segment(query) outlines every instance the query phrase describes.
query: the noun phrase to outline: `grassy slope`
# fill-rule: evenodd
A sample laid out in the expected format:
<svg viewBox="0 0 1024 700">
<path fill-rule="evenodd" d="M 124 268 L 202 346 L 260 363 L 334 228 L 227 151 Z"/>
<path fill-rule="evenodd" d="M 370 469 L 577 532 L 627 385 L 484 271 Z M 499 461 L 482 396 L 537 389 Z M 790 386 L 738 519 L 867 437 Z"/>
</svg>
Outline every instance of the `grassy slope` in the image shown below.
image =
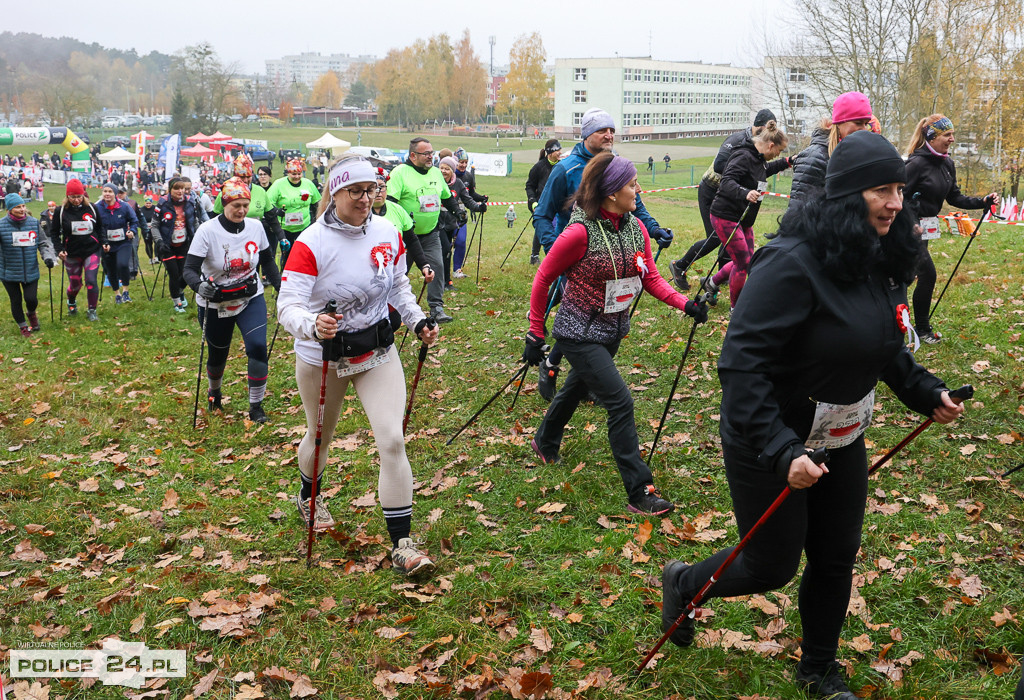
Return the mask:
<svg viewBox="0 0 1024 700">
<path fill-rule="evenodd" d="M 277 666 L 308 676 L 322 697 L 376 697 L 380 688 L 404 697 L 446 697 L 454 687 L 513 686 L 519 669 L 553 674 L 551 697 L 565 697 L 587 678 L 586 697 L 801 697 L 788 682 L 799 632 L 795 583 L 765 598 L 783 608 L 779 617 L 761 600 L 713 601 L 714 616 L 700 628 L 736 632 L 689 651 L 672 650 L 638 683 L 623 689 L 641 656 L 659 636 L 660 566 L 669 557 L 697 560 L 735 539 L 717 440 L 718 386 L 713 369 L 728 318 L 720 306 L 698 333 L 654 466 L 658 484 L 680 507 L 671 518 L 646 522 L 619 517 L 625 503 L 598 408 L 582 406 L 567 431 L 561 466 L 536 467 L 527 443 L 544 412 L 532 371 L 511 415 L 511 391 L 450 448 L 443 443 L 518 367 L 531 269 L 523 241 L 502 272 L 497 267 L 527 218 L 522 207 L 516 229 L 508 230 L 497 211 L 487 217 L 479 286 L 462 279 L 446 307 L 458 321 L 443 328 L 441 345 L 429 354 L 410 429 L 409 454 L 420 487 L 413 525 L 441 566 L 431 583 L 413 590 L 380 565 L 386 534 L 378 509 L 352 504 L 377 485 L 376 450 L 356 400 L 342 419 L 328 463 L 329 496 L 343 537 L 318 542 L 319 567 L 308 573 L 301 560 L 305 540 L 288 498 L 295 490 L 295 448 L 304 428 L 288 344 L 279 338 L 271 364 L 268 426 L 245 423 L 245 361 L 237 342 L 225 377 L 226 415 L 201 418 L 198 432 L 190 427 L 200 336 L 193 314 L 175 315 L 167 299 L 146 302 L 136 282 L 134 305 L 115 307 L 107 289 L 97 325 L 81 318 L 49 323 L 46 270 L 41 284 L 43 332 L 30 342 L 18 336 L 5 303 L 0 310 L 0 368 L 6 389 L 0 428 L 9 452 L 0 454 L 0 619 L 7 648 L 54 639 L 79 647 L 109 636 L 189 651 L 189 677 L 157 688 L 181 698 L 220 664 L 223 672 L 207 697 L 224 697 L 257 681 L 269 697 L 286 697 L 290 683 L 233 676 Z M 951 428 L 933 426 L 875 479 L 857 571 L 861 605 L 844 628 L 842 655 L 854 673 L 851 683 L 875 698 L 1007 698 L 1020 668 L 999 658 L 1022 650 L 1021 473 L 1006 483 L 992 476 L 1021 461 L 1023 297 L 1019 228 L 991 226 L 974 245 L 937 315 L 947 341 L 920 350 L 917 357 L 953 385 L 974 382 L 978 395 L 966 419 Z M 633 388 L 641 440 L 650 442 L 690 326 L 678 312 L 645 298 L 617 363 Z M 257 592 L 280 595 L 247 637 L 223 638 L 188 615 L 190 602 Z M 700 230 L 693 189 L 645 197 L 656 218 L 677 231 L 676 255 Z M 880 454 L 918 422 L 880 387 L 881 410 L 869 436 Z M 518 165 L 509 179 L 481 178 L 480 189 L 494 200 L 520 199 L 528 165 Z M 947 236 L 931 245 L 942 283 L 966 240 Z M 51 697 L 118 697 L 121 689 L 51 684 Z M 780 644 L 759 651 L 723 648 L 743 634 L 757 642 L 763 633 Z M 770 231 L 786 200 L 769 199 L 756 229 Z M 23 539 L 44 553 L 38 563 L 9 558 Z M 657 187 L 688 184 L 689 172 L 658 176 Z M 131 594 L 102 613 L 100 600 L 124 590 Z M 415 346 L 404 352 L 408 378 L 415 370 Z M 435 672 L 428 663 L 454 652 Z M 995 626 L 1005 608 L 1015 619 Z M 417 676 L 388 676 L 405 667 Z"/>
</svg>

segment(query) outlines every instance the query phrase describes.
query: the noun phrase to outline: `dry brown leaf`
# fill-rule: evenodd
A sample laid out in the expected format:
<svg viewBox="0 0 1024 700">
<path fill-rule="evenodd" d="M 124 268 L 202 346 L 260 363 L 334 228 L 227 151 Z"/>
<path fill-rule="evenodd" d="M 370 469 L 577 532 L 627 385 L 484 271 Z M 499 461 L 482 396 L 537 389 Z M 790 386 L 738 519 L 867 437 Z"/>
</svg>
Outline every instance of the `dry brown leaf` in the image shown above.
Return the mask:
<svg viewBox="0 0 1024 700">
<path fill-rule="evenodd" d="M 531 628 L 530 637 L 532 645 L 541 652 L 546 653 L 550 651 L 553 647 L 553 641 L 546 629 L 542 628 Z"/>
<path fill-rule="evenodd" d="M 85 492 L 96 492 L 99 488 L 99 483 L 97 479 L 89 477 L 91 478 L 79 481 L 78 486 L 80 491 Z"/>
<path fill-rule="evenodd" d="M 137 634 L 144 628 L 146 615 L 143 613 L 134 619 L 133 619 L 130 625 L 130 632 L 133 634 Z"/>
<path fill-rule="evenodd" d="M 289 698 L 302 698 L 309 697 L 318 693 L 318 690 L 312 686 L 310 678 L 305 675 L 299 675 L 296 679 L 289 694 Z"/>
<path fill-rule="evenodd" d="M 645 520 L 644 523 L 639 526 L 636 533 L 635 540 L 638 546 L 642 549 L 649 539 L 653 530 L 653 525 L 649 520 Z"/>
<path fill-rule="evenodd" d="M 990 618 L 994 623 L 997 628 L 1002 626 L 1009 622 L 1017 624 L 1017 620 L 1013 614 L 1005 607 L 1003 607 L 1002 611 L 996 613 Z"/>
<path fill-rule="evenodd" d="M 873 648 L 873 644 L 868 635 L 867 634 L 863 634 L 850 640 L 849 645 L 850 647 L 859 652 L 865 653 L 869 651 Z"/>
<path fill-rule="evenodd" d="M 259 700 L 266 697 L 263 692 L 262 687 L 260 684 L 253 685 L 243 684 L 239 686 L 239 690 L 234 696 L 233 700 Z"/>
<path fill-rule="evenodd" d="M 26 539 L 19 542 L 15 547 L 14 552 L 8 557 L 16 561 L 33 562 L 43 562 L 48 560 L 47 555 L 33 546 L 30 540 Z"/>
<path fill-rule="evenodd" d="M 376 504 L 376 493 L 373 489 L 360 497 L 351 501 L 351 505 L 358 508 L 363 508 L 374 507 Z"/>
<path fill-rule="evenodd" d="M 167 510 L 176 508 L 179 500 L 179 496 L 172 488 L 168 488 L 165 493 L 163 501 L 161 506 L 161 510 Z"/>
<path fill-rule="evenodd" d="M 963 445 L 959 450 L 963 456 L 968 456 L 972 454 L 977 451 L 978 447 L 974 444 Z"/>
<path fill-rule="evenodd" d="M 564 503 L 548 502 L 537 508 L 534 512 L 540 514 L 560 513 L 567 506 Z"/>
<path fill-rule="evenodd" d="M 192 695 L 197 698 L 210 691 L 212 687 L 217 680 L 220 673 L 220 668 L 215 668 L 209 673 L 201 678 L 199 682 L 192 688 Z"/>
<path fill-rule="evenodd" d="M 519 679 L 520 692 L 525 696 L 537 700 L 543 697 L 553 687 L 553 678 L 550 673 L 538 672 L 530 672 L 522 675 Z"/>
</svg>

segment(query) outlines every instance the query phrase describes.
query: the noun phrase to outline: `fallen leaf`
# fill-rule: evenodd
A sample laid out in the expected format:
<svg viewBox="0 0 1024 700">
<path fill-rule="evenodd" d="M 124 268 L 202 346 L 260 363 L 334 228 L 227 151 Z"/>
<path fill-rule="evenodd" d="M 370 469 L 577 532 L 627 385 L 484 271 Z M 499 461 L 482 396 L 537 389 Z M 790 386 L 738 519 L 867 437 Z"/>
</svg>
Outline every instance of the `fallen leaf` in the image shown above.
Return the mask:
<svg viewBox="0 0 1024 700">
<path fill-rule="evenodd" d="M 81 492 L 96 492 L 99 488 L 99 483 L 97 479 L 91 477 L 87 479 L 79 481 L 78 485 Z"/>
<path fill-rule="evenodd" d="M 220 673 L 220 669 L 216 668 L 209 673 L 201 678 L 199 682 L 192 688 L 192 695 L 197 698 L 210 691 L 213 685 L 217 680 Z"/>
<path fill-rule="evenodd" d="M 318 690 L 312 686 L 310 678 L 305 675 L 299 675 L 293 685 L 289 694 L 289 698 L 305 698 L 317 694 Z"/>
<path fill-rule="evenodd" d="M 243 684 L 239 686 L 239 691 L 233 696 L 233 700 L 259 700 L 266 697 L 263 692 L 261 684 L 251 685 Z"/>
<path fill-rule="evenodd" d="M 968 456 L 972 454 L 978 450 L 977 445 L 973 444 L 963 445 L 959 450 L 963 456 Z"/>
<path fill-rule="evenodd" d="M 146 615 L 143 613 L 131 621 L 130 632 L 133 634 L 137 634 L 144 628 Z"/>
<path fill-rule="evenodd" d="M 550 652 L 553 647 L 553 643 L 552 639 L 545 628 L 531 628 L 530 637 L 532 644 L 535 648 L 544 653 Z"/>
<path fill-rule="evenodd" d="M 563 503 L 548 502 L 537 508 L 534 512 L 539 514 L 560 513 L 567 505 Z"/>
<path fill-rule="evenodd" d="M 19 542 L 15 547 L 14 552 L 8 557 L 14 560 L 28 562 L 46 562 L 48 558 L 46 554 L 33 546 L 30 540 L 26 539 Z"/>
</svg>

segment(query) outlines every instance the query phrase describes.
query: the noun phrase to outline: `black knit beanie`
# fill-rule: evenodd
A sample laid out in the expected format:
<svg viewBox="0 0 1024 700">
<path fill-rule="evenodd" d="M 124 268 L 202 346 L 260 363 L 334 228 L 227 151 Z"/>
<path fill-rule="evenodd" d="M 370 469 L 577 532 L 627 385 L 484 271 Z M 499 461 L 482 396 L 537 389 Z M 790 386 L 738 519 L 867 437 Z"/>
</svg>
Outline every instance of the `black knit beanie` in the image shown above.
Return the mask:
<svg viewBox="0 0 1024 700">
<path fill-rule="evenodd" d="M 869 131 L 857 131 L 847 136 L 837 145 L 830 158 L 826 169 L 825 192 L 827 199 L 836 199 L 877 186 L 895 182 L 905 183 L 907 179 L 905 163 L 893 145 L 882 136 Z"/>
<path fill-rule="evenodd" d="M 773 112 L 768 109 L 761 109 L 756 115 L 752 125 L 756 127 L 765 126 L 770 121 L 776 121 L 776 117 Z"/>
</svg>

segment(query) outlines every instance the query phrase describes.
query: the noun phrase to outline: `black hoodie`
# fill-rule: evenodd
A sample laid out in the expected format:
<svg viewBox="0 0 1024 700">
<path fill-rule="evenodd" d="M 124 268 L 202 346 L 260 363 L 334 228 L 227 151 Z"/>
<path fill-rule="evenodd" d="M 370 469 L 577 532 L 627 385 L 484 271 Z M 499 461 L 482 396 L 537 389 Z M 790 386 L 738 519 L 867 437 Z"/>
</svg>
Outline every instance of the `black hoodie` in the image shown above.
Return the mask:
<svg viewBox="0 0 1024 700">
<path fill-rule="evenodd" d="M 981 209 L 986 206 L 983 198 L 966 196 L 961 193 L 957 181 L 955 166 L 951 158 L 933 154 L 927 146 L 923 145 L 909 156 L 906 167 L 908 179 L 905 190 L 906 200 L 912 203 L 920 217 L 936 217 L 942 208 L 944 200 L 955 207 L 963 209 Z M 920 192 L 920 197 L 914 196 Z"/>
<path fill-rule="evenodd" d="M 749 191 L 757 189 L 759 182 L 766 182 L 768 177 L 789 167 L 787 158 L 777 158 L 769 164 L 757 149 L 753 141 L 747 140 L 734 147 L 733 152 L 724 170 L 718 192 L 712 204 L 711 214 L 719 218 L 738 223 L 745 209 L 746 213 L 741 223 L 745 226 L 751 226 L 756 219 L 760 206 L 760 202 L 748 203 L 746 197 Z"/>
</svg>

